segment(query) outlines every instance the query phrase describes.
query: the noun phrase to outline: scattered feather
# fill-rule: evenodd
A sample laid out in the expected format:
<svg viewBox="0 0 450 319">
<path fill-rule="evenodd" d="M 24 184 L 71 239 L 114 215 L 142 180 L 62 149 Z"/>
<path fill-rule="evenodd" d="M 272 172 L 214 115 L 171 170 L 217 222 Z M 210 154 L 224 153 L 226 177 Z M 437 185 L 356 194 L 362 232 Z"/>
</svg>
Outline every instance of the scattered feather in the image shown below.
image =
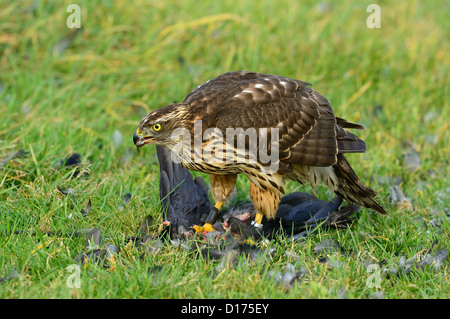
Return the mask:
<svg viewBox="0 0 450 319">
<path fill-rule="evenodd" d="M 313 250 L 316 255 L 323 254 L 328 254 L 336 252 L 341 252 L 342 249 L 337 241 L 327 239 L 321 241 L 313 247 Z"/>
<path fill-rule="evenodd" d="M 26 115 L 28 115 L 31 111 L 31 110 L 28 104 L 26 102 L 22 107 L 22 112 Z"/>
<path fill-rule="evenodd" d="M 420 155 L 419 154 L 417 150 L 418 148 L 414 143 L 410 142 L 406 145 L 404 153 L 402 155 L 402 166 L 406 169 L 411 172 L 415 171 L 420 167 L 421 163 Z"/>
<path fill-rule="evenodd" d="M 4 277 L 1 277 L 0 279 L 0 283 L 1 283 L 14 279 L 19 279 L 20 277 L 20 276 L 16 269 L 12 269 L 14 270 L 11 270 L 9 275 Z"/>
<path fill-rule="evenodd" d="M 63 194 L 66 195 L 74 195 L 75 193 L 74 189 L 72 188 L 70 188 L 64 189 L 59 186 L 57 186 L 58 191 Z"/>
<path fill-rule="evenodd" d="M 410 171 L 414 171 L 418 169 L 419 168 L 421 164 L 421 160 L 419 154 L 415 151 L 408 151 L 402 155 L 402 166 L 406 168 L 406 169 Z"/>
<path fill-rule="evenodd" d="M 130 193 L 126 193 L 125 196 L 124 194 L 120 203 L 119 201 L 118 208 L 119 211 L 123 211 L 124 209 L 124 205 L 123 207 L 122 202 L 126 206 L 130 203 L 132 196 L 132 194 Z"/>
<path fill-rule="evenodd" d="M 117 254 L 119 251 L 119 247 L 115 245 L 111 244 L 106 244 L 106 248 L 110 255 L 111 254 Z"/>
<path fill-rule="evenodd" d="M 127 193 L 122 197 L 124 198 L 122 198 L 125 205 L 128 205 L 130 203 L 132 196 L 132 194 L 131 193 Z"/>
<path fill-rule="evenodd" d="M 290 289 L 306 275 L 307 272 L 302 266 L 299 272 L 296 267 L 291 263 L 287 263 L 282 270 L 270 270 L 267 274 L 268 278 L 273 279 L 275 284 L 281 286 L 286 289 Z"/>
<path fill-rule="evenodd" d="M 255 245 L 244 244 L 240 244 L 239 248 L 242 254 L 244 254 L 252 261 L 256 261 L 263 262 L 268 259 L 272 259 L 274 256 L 276 252 L 276 248 L 272 247 L 266 248 L 262 248 Z"/>
<path fill-rule="evenodd" d="M 234 249 L 227 251 L 221 258 L 219 263 L 217 267 L 216 265 L 215 271 L 219 273 L 226 269 L 234 268 L 237 264 L 239 259 L 240 253 L 238 250 Z"/>
<path fill-rule="evenodd" d="M 441 269 L 448 258 L 449 253 L 447 249 L 441 249 L 432 254 L 428 251 L 424 256 L 416 255 L 408 259 L 402 254 L 399 258 L 397 263 L 394 263 L 383 269 L 383 273 L 385 273 L 388 277 L 394 275 L 399 276 L 404 274 L 408 274 L 412 273 L 416 269 L 425 269 L 431 267 L 435 272 Z"/>
<path fill-rule="evenodd" d="M 81 161 L 82 157 L 80 154 L 76 153 L 73 153 L 60 162 L 60 167 L 66 167 L 77 166 L 81 164 Z"/>
<path fill-rule="evenodd" d="M 100 230 L 96 228 L 91 228 L 89 229 L 84 229 L 78 230 L 75 234 L 81 235 L 87 233 L 86 237 L 85 246 L 85 250 L 73 259 L 74 261 L 84 266 L 90 264 L 103 265 L 104 269 L 115 267 L 115 259 L 114 255 L 118 253 L 120 248 L 115 245 L 111 244 L 105 244 L 106 248 L 101 248 L 101 243 L 102 239 Z"/>
<path fill-rule="evenodd" d="M 137 231 L 137 236 L 144 236 L 149 235 L 149 229 L 152 224 L 153 224 L 154 220 L 152 216 L 150 215 L 144 218 L 144 219 L 141 223 Z"/>
<path fill-rule="evenodd" d="M 86 249 L 94 249 L 99 247 L 101 242 L 101 232 L 99 229 L 95 228 L 94 228 L 90 230 L 87 236 L 85 246 Z"/>
<path fill-rule="evenodd" d="M 434 197 L 439 209 L 439 208 L 442 209 L 445 214 L 449 217 L 450 217 L 450 187 L 447 188 L 442 190 L 435 191 L 434 193 Z"/>
<path fill-rule="evenodd" d="M 60 161 L 59 168 L 60 169 L 66 168 L 77 167 L 73 172 L 71 176 L 69 177 L 77 177 L 81 172 L 81 170 L 79 166 L 81 166 L 82 162 L 82 157 L 80 154 L 76 153 L 72 153 L 72 154 L 68 156 L 64 159 Z M 85 171 L 84 170 L 83 175 L 84 176 L 88 175 L 89 174 Z"/>
<path fill-rule="evenodd" d="M 112 135 L 112 140 L 114 148 L 116 149 L 121 145 L 123 141 L 123 137 L 122 133 L 118 130 L 115 130 Z"/>
<path fill-rule="evenodd" d="M 328 2 L 323 2 L 323 1 L 316 4 L 315 8 L 318 12 L 323 14 L 331 12 L 333 10 L 333 6 L 332 4 Z"/>
<path fill-rule="evenodd" d="M 0 161 L 0 167 L 4 166 L 10 161 L 15 159 L 19 159 L 26 158 L 29 154 L 29 152 L 24 150 L 19 150 L 19 151 L 12 153 L 4 158 Z"/>
<path fill-rule="evenodd" d="M 384 115 L 385 114 L 383 105 L 381 104 L 377 104 L 373 106 L 372 112 L 373 116 L 379 119 L 381 119 Z"/>
<path fill-rule="evenodd" d="M 404 196 L 403 192 L 399 186 L 395 185 L 394 185 L 390 187 L 390 196 L 391 204 L 399 207 L 410 208 L 412 207 L 411 200 L 405 196 Z"/>
<path fill-rule="evenodd" d="M 344 262 L 337 259 L 336 256 L 332 256 L 334 257 L 328 258 L 324 257 L 319 260 L 319 262 L 324 263 L 326 264 L 329 270 L 343 268 L 347 266 L 348 265 Z"/>
<path fill-rule="evenodd" d="M 81 213 L 83 217 L 87 217 L 85 216 L 90 212 L 92 204 L 90 199 L 89 199 L 87 204 L 85 209 L 84 207 L 81 211 Z"/>
<path fill-rule="evenodd" d="M 163 244 L 161 240 L 157 238 L 155 239 L 153 236 L 147 235 L 141 241 L 137 243 L 137 247 L 140 252 L 149 254 L 150 255 L 154 255 L 158 253 L 161 248 L 162 248 Z"/>
<path fill-rule="evenodd" d="M 428 253 L 424 256 L 423 260 L 417 263 L 420 268 L 424 268 L 428 266 L 432 266 L 433 269 L 437 271 L 438 270 L 442 267 L 444 263 L 448 258 L 449 253 L 447 249 L 442 249 L 437 251 L 432 255 Z"/>
<path fill-rule="evenodd" d="M 191 249 L 191 248 L 185 241 L 178 238 L 171 240 L 171 243 L 175 248 L 182 249 L 186 251 L 190 251 Z"/>
<path fill-rule="evenodd" d="M 82 30 L 82 28 L 75 28 L 66 35 L 59 40 L 58 42 L 53 45 L 52 50 L 52 51 L 54 55 L 59 56 L 63 54 L 66 50 L 72 43 L 76 37 Z"/>
<path fill-rule="evenodd" d="M 59 186 L 57 186 L 58 191 L 62 194 L 69 197 L 71 199 L 71 203 L 70 207 L 72 210 L 75 206 L 73 202 L 77 202 L 77 195 L 74 189 L 72 188 L 67 188 L 65 189 Z M 89 213 L 91 209 L 92 205 L 91 199 L 89 199 L 87 204 L 86 207 L 81 209 L 81 216 L 86 217 Z M 67 217 L 72 218 L 72 213 Z"/>
</svg>

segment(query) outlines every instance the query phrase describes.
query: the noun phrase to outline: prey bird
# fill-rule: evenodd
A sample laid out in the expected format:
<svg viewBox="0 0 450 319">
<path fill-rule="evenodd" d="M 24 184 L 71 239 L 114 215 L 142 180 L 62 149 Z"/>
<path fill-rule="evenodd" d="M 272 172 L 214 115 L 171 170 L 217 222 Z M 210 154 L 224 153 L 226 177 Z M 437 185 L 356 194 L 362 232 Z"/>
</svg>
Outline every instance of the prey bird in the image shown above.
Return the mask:
<svg viewBox="0 0 450 319">
<path fill-rule="evenodd" d="M 284 193 L 284 181 L 288 179 L 313 185 L 324 184 L 342 198 L 386 215 L 385 209 L 375 200 L 376 192 L 362 183 L 345 158 L 344 153 L 363 153 L 366 149 L 366 143 L 346 129 L 365 129 L 360 125 L 351 123 L 344 119 L 335 116 L 329 101 L 310 87 L 309 83 L 281 76 L 245 71 L 238 71 L 223 74 L 199 86 L 187 95 L 183 102 L 171 104 L 155 110 L 143 118 L 133 137 L 136 146 L 141 147 L 147 144 L 156 144 L 168 148 L 176 160 L 188 169 L 209 174 L 216 213 L 234 189 L 238 173 L 246 175 L 250 181 L 250 198 L 257 212 L 253 225 L 257 228 L 262 228 L 263 217 L 269 220 L 275 218 L 281 198 Z M 201 227 L 197 227 L 197 231 L 210 231 L 215 230 L 209 221 Z M 269 152 L 271 161 L 267 160 Z"/>
<path fill-rule="evenodd" d="M 342 199 L 338 196 L 330 202 L 322 200 L 311 194 L 296 192 L 285 195 L 281 199 L 275 219 L 267 220 L 263 225 L 262 231 L 253 227 L 250 222 L 257 214 L 251 202 L 236 202 L 228 207 L 220 216 L 211 215 L 211 206 L 207 186 L 202 177 L 198 176 L 194 178 L 190 172 L 179 163 L 174 162 L 168 148 L 156 145 L 157 156 L 160 168 L 160 197 L 163 210 L 164 225 L 169 226 L 161 229 L 161 236 L 167 235 L 171 238 L 183 238 L 190 235 L 193 228 L 204 220 L 212 225 L 220 233 L 225 233 L 223 226 L 230 228 L 232 232 L 244 236 L 274 238 L 282 233 L 299 238 L 313 232 L 319 227 L 325 227 L 329 226 L 340 229 L 347 228 L 355 218 L 348 218 L 358 211 L 361 206 L 353 204 L 341 208 Z M 145 219 L 140 228 L 147 229 L 150 216 Z"/>
</svg>

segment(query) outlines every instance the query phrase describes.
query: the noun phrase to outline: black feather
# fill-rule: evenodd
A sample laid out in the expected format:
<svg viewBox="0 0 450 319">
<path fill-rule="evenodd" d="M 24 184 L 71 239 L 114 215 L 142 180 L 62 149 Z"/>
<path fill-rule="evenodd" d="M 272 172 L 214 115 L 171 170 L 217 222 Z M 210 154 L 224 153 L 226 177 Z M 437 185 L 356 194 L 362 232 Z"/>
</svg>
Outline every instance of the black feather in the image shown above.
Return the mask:
<svg viewBox="0 0 450 319">
<path fill-rule="evenodd" d="M 180 164 L 173 161 L 169 150 L 160 146 L 156 146 L 158 158 L 160 166 L 160 197 L 164 215 L 164 219 L 170 222 L 172 229 L 176 231 L 178 226 L 183 226 L 184 229 L 189 229 L 195 225 L 199 225 L 203 216 L 208 215 L 211 209 L 211 204 L 207 195 L 208 192 L 206 184 L 202 178 L 198 177 L 194 179 L 191 173 Z"/>
</svg>

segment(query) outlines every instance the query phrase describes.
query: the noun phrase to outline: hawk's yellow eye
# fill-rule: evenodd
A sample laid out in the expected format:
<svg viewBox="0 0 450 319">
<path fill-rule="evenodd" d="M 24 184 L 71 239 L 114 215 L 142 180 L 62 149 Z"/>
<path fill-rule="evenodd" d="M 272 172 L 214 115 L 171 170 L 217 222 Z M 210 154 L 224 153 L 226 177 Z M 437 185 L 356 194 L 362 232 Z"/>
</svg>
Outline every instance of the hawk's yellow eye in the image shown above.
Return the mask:
<svg viewBox="0 0 450 319">
<path fill-rule="evenodd" d="M 154 124 L 152 127 L 154 131 L 160 131 L 162 128 L 163 127 L 159 124 Z"/>
</svg>

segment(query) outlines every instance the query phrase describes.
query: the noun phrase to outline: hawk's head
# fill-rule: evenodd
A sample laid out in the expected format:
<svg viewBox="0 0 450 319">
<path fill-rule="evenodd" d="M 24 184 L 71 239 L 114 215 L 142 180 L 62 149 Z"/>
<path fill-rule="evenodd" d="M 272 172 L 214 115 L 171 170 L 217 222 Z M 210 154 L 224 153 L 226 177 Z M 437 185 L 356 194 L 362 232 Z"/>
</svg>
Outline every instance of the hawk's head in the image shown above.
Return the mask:
<svg viewBox="0 0 450 319">
<path fill-rule="evenodd" d="M 133 137 L 133 141 L 137 147 L 141 147 L 147 144 L 156 144 L 165 146 L 169 146 L 175 142 L 172 137 L 173 131 L 178 128 L 188 128 L 189 123 L 187 106 L 181 103 L 176 104 L 171 104 L 156 110 L 146 115 L 141 122 Z"/>
</svg>

